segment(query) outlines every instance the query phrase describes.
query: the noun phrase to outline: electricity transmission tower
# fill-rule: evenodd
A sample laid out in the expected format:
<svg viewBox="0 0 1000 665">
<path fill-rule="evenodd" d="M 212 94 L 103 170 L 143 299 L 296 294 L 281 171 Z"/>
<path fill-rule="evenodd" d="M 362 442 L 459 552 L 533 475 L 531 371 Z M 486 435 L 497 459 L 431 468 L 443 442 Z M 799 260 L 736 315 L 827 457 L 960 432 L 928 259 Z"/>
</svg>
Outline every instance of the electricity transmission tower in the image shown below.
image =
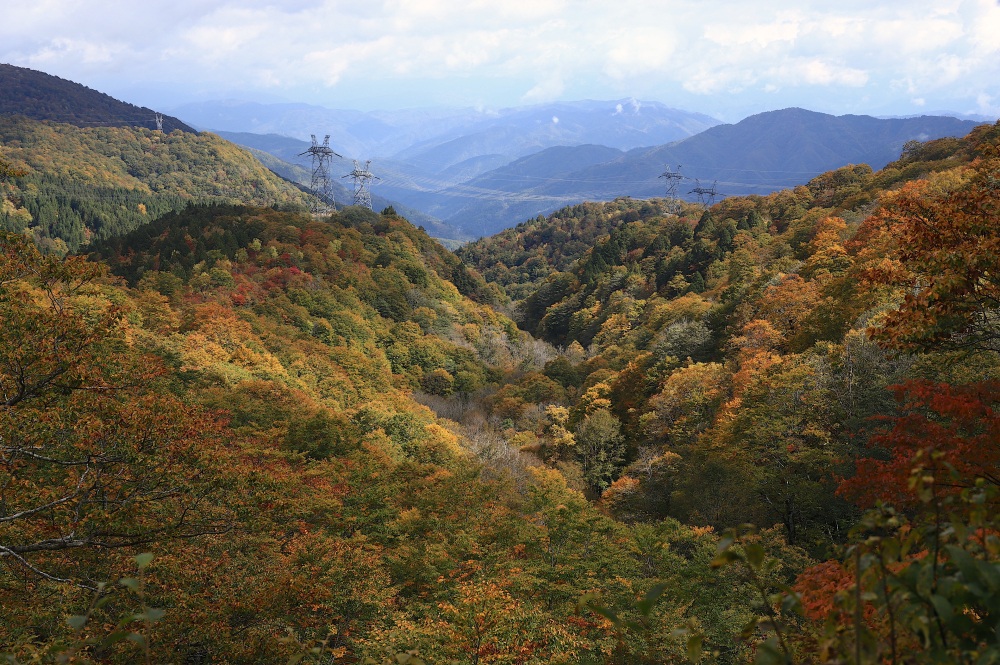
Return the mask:
<svg viewBox="0 0 1000 665">
<path fill-rule="evenodd" d="M 312 161 L 312 173 L 310 187 L 316 199 L 311 210 L 317 213 L 324 212 L 334 206 L 334 201 L 329 172 L 329 164 L 333 156 L 340 157 L 342 156 L 335 152 L 329 146 L 330 135 L 326 135 L 322 144 L 319 144 L 315 135 L 311 135 L 312 146 L 299 155 L 311 155 Z"/>
<path fill-rule="evenodd" d="M 700 181 L 696 179 L 696 187 L 689 192 L 697 194 L 700 202 L 705 209 L 710 208 L 715 202 L 715 198 L 720 195 L 716 188 L 717 181 L 713 182 L 713 184 L 710 188 L 701 186 Z"/>
<path fill-rule="evenodd" d="M 381 180 L 371 172 L 369 168 L 371 160 L 366 161 L 363 169 L 358 161 L 354 159 L 354 170 L 341 178 L 352 178 L 354 183 L 354 205 L 361 206 L 372 209 L 371 195 L 369 189 L 369 184 L 374 180 Z"/>
<path fill-rule="evenodd" d="M 666 194 L 668 212 L 679 214 L 680 210 L 680 201 L 677 195 L 677 188 L 678 182 L 685 178 L 680 172 L 681 165 L 677 165 L 677 172 L 671 170 L 668 165 L 665 172 L 658 177 L 665 178 L 667 183 Z"/>
<path fill-rule="evenodd" d="M 163 130 L 163 116 L 159 113 L 155 113 L 154 119 L 156 126 L 156 130 L 162 132 Z"/>
</svg>

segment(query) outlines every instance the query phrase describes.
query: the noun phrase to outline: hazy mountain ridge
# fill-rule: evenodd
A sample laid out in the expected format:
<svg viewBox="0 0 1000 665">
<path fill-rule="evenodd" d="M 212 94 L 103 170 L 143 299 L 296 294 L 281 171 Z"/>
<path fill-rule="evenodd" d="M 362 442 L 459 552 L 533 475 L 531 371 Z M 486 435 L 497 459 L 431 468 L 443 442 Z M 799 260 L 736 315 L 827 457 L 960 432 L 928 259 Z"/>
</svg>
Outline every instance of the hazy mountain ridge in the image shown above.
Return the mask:
<svg viewBox="0 0 1000 665">
<path fill-rule="evenodd" d="M 602 102 L 588 100 L 578 102 L 562 102 L 502 110 L 495 116 L 487 116 L 470 127 L 456 130 L 402 150 L 393 155 L 393 159 L 440 170 L 474 155 L 496 153 L 519 158 L 550 147 L 597 144 L 624 150 L 674 141 L 694 135 L 720 123 L 705 115 L 671 108 L 659 103 L 624 100 Z"/>
<path fill-rule="evenodd" d="M 333 109 L 307 104 L 264 104 L 234 100 L 185 104 L 172 110 L 195 125 L 204 129 L 261 134 L 278 134 L 306 141 L 312 133 L 321 138 L 327 134 L 331 134 L 331 144 L 336 151 L 351 157 L 368 158 L 381 158 L 398 149 L 399 144 L 408 145 L 445 131 L 453 126 L 467 124 L 476 112 L 470 109 L 410 110 L 397 112 L 369 113 L 353 110 Z"/>
<path fill-rule="evenodd" d="M 274 133 L 304 140 L 313 134 L 321 137 L 330 133 L 333 148 L 348 157 L 366 159 L 390 159 L 424 164 L 427 170 L 444 169 L 473 155 L 503 154 L 513 159 L 550 146 L 595 143 L 624 149 L 665 143 L 695 134 L 720 122 L 706 115 L 670 108 L 664 104 L 626 99 L 615 101 L 592 101 L 562 102 L 496 110 L 444 108 L 362 112 L 300 104 L 261 104 L 231 100 L 184 105 L 173 109 L 177 114 L 203 129 L 264 134 Z"/>
</svg>

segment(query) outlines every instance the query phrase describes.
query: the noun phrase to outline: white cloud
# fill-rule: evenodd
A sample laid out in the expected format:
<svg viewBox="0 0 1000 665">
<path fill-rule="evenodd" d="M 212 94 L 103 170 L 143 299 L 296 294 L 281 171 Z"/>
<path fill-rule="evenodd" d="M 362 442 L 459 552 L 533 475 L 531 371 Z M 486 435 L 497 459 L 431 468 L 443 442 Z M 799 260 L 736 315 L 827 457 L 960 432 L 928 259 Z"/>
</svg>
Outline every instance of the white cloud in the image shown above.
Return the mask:
<svg viewBox="0 0 1000 665">
<path fill-rule="evenodd" d="M 663 27 L 641 27 L 632 27 L 614 32 L 609 41 L 605 55 L 604 72 L 613 79 L 623 79 L 662 71 L 669 66 L 676 47 L 677 38 L 670 29 Z"/>
<path fill-rule="evenodd" d="M 740 22 L 712 24 L 705 28 L 704 35 L 706 39 L 720 46 L 729 47 L 736 45 L 746 45 L 758 49 L 763 49 L 775 43 L 793 44 L 800 35 L 802 18 L 797 14 L 782 15 L 773 22 L 767 23 L 744 23 Z"/>
<path fill-rule="evenodd" d="M 909 16 L 905 17 L 874 22 L 869 32 L 874 43 L 901 56 L 908 56 L 912 54 L 937 52 L 963 39 L 965 30 L 958 17 L 949 17 L 929 18 Z"/>
<path fill-rule="evenodd" d="M 553 75 L 543 80 L 538 82 L 521 97 L 520 101 L 527 104 L 548 102 L 558 100 L 562 95 L 565 89 L 565 84 L 562 78 L 557 75 Z"/>
<path fill-rule="evenodd" d="M 126 46 L 121 44 L 107 43 L 65 38 L 55 38 L 48 44 L 43 46 L 30 56 L 28 60 L 34 66 L 43 67 L 49 64 L 69 60 L 86 65 L 108 65 L 127 50 Z"/>
<path fill-rule="evenodd" d="M 990 54 L 996 54 L 1000 49 L 1000 4 L 993 0 L 979 0 L 968 4 L 974 5 L 975 9 L 969 12 L 974 15 L 974 19 L 969 21 L 971 28 L 970 33 L 971 41 L 976 53 L 985 55 Z"/>
<path fill-rule="evenodd" d="M 1000 118 L 1000 101 L 996 96 L 985 93 L 978 93 L 976 100 L 976 105 L 974 112 L 982 114 L 991 117 Z"/>
<path fill-rule="evenodd" d="M 818 59 L 800 59 L 782 64 L 767 71 L 766 78 L 793 85 L 797 83 L 824 86 L 835 85 L 853 87 L 861 87 L 868 82 L 869 76 L 866 71 L 829 62 Z"/>
<path fill-rule="evenodd" d="M 375 0 L 365 3 L 324 0 L 177 0 L 168 4 L 136 3 L 130 0 L 37 0 L 7 4 L 0 26 L 0 61 L 31 66 L 92 85 L 105 81 L 121 86 L 152 79 L 186 90 L 194 80 L 204 89 L 235 86 L 323 90 L 345 105 L 368 89 L 392 88 L 405 79 L 426 80 L 425 95 L 475 104 L 492 91 L 506 103 L 550 101 L 564 96 L 606 98 L 643 95 L 670 102 L 673 95 L 693 102 L 722 94 L 767 106 L 781 100 L 808 106 L 828 89 L 830 104 L 853 108 L 869 99 L 912 106 L 910 100 L 921 99 L 932 108 L 983 106 L 979 98 L 1000 99 L 1000 5 L 994 0 L 909 0 L 905 3 L 872 3 L 868 0 L 718 0 L 707 5 L 700 1 L 596 0 Z"/>
</svg>

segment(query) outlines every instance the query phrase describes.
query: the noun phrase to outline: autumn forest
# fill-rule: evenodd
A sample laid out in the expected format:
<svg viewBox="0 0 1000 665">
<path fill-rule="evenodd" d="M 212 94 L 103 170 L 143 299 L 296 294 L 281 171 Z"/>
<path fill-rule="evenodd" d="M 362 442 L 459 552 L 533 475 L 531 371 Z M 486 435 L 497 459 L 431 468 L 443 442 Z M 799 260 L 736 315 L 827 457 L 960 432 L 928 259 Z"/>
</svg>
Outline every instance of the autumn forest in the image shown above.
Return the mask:
<svg viewBox="0 0 1000 665">
<path fill-rule="evenodd" d="M 732 197 L 710 206 L 653 198 L 579 203 L 451 251 L 393 211 L 351 207 L 311 214 L 309 193 L 269 172 L 248 153 L 211 134 L 2 116 L 0 124 L 0 658 L 7 663 L 389 663 L 603 664 L 662 663 L 997 663 L 1000 656 L 1000 124 L 979 126 L 966 136 L 911 143 L 882 171 L 852 164 L 771 195 Z"/>
</svg>

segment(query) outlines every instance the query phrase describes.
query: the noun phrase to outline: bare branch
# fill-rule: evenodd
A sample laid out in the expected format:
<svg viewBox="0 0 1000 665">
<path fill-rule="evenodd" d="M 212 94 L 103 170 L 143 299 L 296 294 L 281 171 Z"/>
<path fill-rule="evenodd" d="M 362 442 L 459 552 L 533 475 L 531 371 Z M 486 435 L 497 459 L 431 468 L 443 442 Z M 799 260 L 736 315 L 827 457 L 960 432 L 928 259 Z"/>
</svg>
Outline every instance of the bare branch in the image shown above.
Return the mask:
<svg viewBox="0 0 1000 665">
<path fill-rule="evenodd" d="M 34 566 L 16 552 L 0 544 L 0 558 L 10 556 L 24 567 L 47 580 L 62 583 L 72 584 L 77 587 L 93 591 L 98 591 L 97 587 L 92 586 L 76 581 L 70 579 L 57 577 L 47 573 Z"/>
</svg>

